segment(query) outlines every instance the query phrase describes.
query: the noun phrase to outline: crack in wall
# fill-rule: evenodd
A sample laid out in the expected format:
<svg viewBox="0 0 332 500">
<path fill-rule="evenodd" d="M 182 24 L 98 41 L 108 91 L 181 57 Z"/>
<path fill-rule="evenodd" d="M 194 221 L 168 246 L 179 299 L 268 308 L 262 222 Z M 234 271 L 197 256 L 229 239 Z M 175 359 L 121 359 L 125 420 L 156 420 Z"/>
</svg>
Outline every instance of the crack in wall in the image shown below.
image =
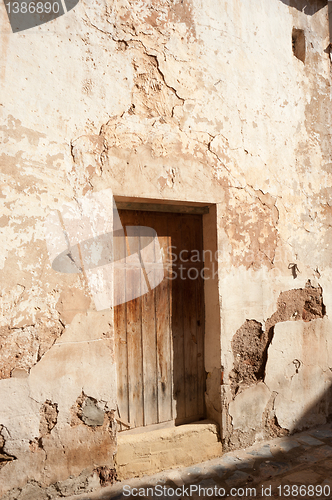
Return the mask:
<svg viewBox="0 0 332 500">
<path fill-rule="evenodd" d="M 10 435 L 8 430 L 4 425 L 0 424 L 0 469 L 6 465 L 14 460 L 17 460 L 17 457 L 14 456 L 9 454 L 5 451 L 6 439 L 6 435 L 8 436 Z"/>
<path fill-rule="evenodd" d="M 101 479 L 98 474 L 97 469 L 93 470 L 87 469 L 78 475 L 72 476 L 66 480 L 58 481 L 46 487 L 41 481 L 31 479 L 22 487 L 12 489 L 0 498 L 3 500 L 24 500 L 28 499 L 56 500 L 59 498 L 64 498 L 69 496 L 80 495 L 84 492 L 85 494 L 90 493 L 101 486 Z M 110 483 L 105 482 L 105 485 Z M 110 477 L 111 475 L 111 469 L 110 470 Z"/>
<path fill-rule="evenodd" d="M 3 357 L 3 363 L 0 369 L 0 379 L 15 377 L 27 377 L 31 368 L 36 365 L 51 348 L 62 334 L 65 327 L 63 323 L 59 320 L 52 322 L 39 320 L 33 324 L 25 327 L 15 328 L 7 327 L 6 335 L 0 335 L 0 351 Z"/>
<path fill-rule="evenodd" d="M 278 392 L 272 391 L 270 399 L 268 402 L 262 417 L 263 424 L 263 428 L 267 431 L 267 437 L 271 438 L 285 436 L 289 434 L 289 432 L 287 429 L 283 429 L 278 422 L 277 417 L 275 413 L 275 400 L 277 396 Z"/>
<path fill-rule="evenodd" d="M 181 102 L 182 104 L 183 105 L 185 101 L 186 100 L 181 97 L 180 97 L 177 90 L 166 82 L 165 74 L 162 72 L 158 58 L 156 55 L 149 54 L 146 52 L 147 55 L 152 58 L 156 61 L 157 69 L 166 87 L 170 89 Z"/>
</svg>

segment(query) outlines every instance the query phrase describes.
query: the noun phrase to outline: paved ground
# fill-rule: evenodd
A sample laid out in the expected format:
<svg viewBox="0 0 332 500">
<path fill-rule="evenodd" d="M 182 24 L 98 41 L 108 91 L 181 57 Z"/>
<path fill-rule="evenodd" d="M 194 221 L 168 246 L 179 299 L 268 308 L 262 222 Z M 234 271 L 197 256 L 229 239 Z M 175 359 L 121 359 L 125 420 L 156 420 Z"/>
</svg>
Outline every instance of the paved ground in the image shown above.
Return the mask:
<svg viewBox="0 0 332 500">
<path fill-rule="evenodd" d="M 179 500 L 189 498 L 195 500 L 199 498 L 212 499 L 227 497 L 236 500 L 249 498 L 264 499 L 274 498 L 293 499 L 332 499 L 332 425 L 327 425 L 288 437 L 274 439 L 243 450 L 226 453 L 221 457 L 191 467 L 175 469 L 139 479 L 132 479 L 106 487 L 94 493 L 71 498 L 79 500 L 129 500 L 146 498 L 150 500 L 166 499 Z"/>
</svg>

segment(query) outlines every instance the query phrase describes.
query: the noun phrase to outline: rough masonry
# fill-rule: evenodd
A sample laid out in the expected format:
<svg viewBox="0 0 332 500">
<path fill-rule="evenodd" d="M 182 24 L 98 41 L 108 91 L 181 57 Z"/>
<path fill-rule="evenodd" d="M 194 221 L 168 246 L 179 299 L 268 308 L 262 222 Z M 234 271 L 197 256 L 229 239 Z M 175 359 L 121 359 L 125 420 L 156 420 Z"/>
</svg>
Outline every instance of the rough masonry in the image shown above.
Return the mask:
<svg viewBox="0 0 332 500">
<path fill-rule="evenodd" d="M 205 332 L 206 407 L 208 417 L 218 422 L 224 448 L 242 447 L 269 436 L 290 433 L 326 421 L 331 414 L 332 344 L 331 190 L 331 65 L 327 0 L 168 0 L 144 1 L 82 0 L 69 13 L 39 27 L 12 34 L 3 3 L 0 7 L 1 67 L 1 200 L 0 299 L 0 497 L 4 499 L 49 498 L 89 491 L 116 478 L 116 361 L 114 353 L 113 309 L 96 311 L 84 274 L 59 274 L 50 266 L 43 225 L 48 214 L 89 194 L 110 188 L 118 199 L 194 204 L 198 202 L 210 207 L 209 215 L 204 215 L 204 245 L 218 251 L 217 278 L 205 284 L 206 325 Z"/>
</svg>

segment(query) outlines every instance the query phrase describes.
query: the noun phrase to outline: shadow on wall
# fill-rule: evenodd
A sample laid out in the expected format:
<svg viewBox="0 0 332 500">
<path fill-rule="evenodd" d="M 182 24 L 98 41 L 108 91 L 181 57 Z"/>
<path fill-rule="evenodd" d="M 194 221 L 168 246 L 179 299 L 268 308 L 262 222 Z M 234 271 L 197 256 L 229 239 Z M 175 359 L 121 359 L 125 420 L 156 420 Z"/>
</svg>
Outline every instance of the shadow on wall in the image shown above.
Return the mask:
<svg viewBox="0 0 332 500">
<path fill-rule="evenodd" d="M 225 486 L 226 490 L 235 484 L 237 488 L 256 487 L 257 494 L 253 495 L 258 499 L 279 496 L 288 498 L 288 484 L 296 496 L 301 484 L 303 491 L 309 493 L 305 498 L 316 495 L 325 500 L 332 499 L 331 465 L 332 451 L 332 384 L 330 384 L 325 392 L 317 397 L 316 401 L 303 412 L 296 421 L 295 426 L 298 430 L 274 436 L 282 439 L 273 440 L 270 436 L 271 442 L 263 441 L 261 447 L 257 441 L 253 447 L 245 451 L 233 450 L 232 454 L 221 459 L 214 467 L 215 473 L 214 478 L 217 483 Z M 324 409 L 328 415 L 324 425 L 318 426 L 316 421 L 315 427 L 310 423 L 315 415 L 321 413 Z M 265 495 L 263 494 L 262 485 L 266 487 Z M 205 478 L 201 476 L 197 482 L 201 482 Z M 308 485 L 312 485 L 312 491 L 308 490 Z M 272 483 L 272 494 L 269 488 Z"/>
<path fill-rule="evenodd" d="M 225 437 L 224 445 L 228 449 L 237 449 L 249 446 L 255 442 L 257 437 L 267 439 L 288 434 L 317 425 L 326 423 L 332 412 L 332 395 L 331 391 L 332 379 L 331 361 L 332 353 L 332 324 L 327 316 L 322 294 L 322 288 L 313 286 L 309 280 L 305 287 L 281 292 L 277 302 L 276 310 L 264 325 L 253 319 L 247 320 L 237 331 L 232 340 L 232 347 L 234 358 L 234 365 L 230 377 L 230 387 L 232 394 L 232 400 L 229 405 L 229 411 L 231 422 Z"/>
<path fill-rule="evenodd" d="M 280 0 L 281 2 L 290 7 L 296 8 L 298 10 L 305 13 L 306 15 L 310 15 L 311 16 L 315 14 L 320 10 L 326 6 L 328 2 L 328 0 Z"/>
<path fill-rule="evenodd" d="M 317 418 L 314 418 L 320 415 L 326 415 L 326 420 L 331 426 L 332 422 L 332 383 L 323 394 L 317 395 L 317 399 L 311 404 L 299 419 L 297 419 L 296 428 L 300 430 L 310 429 L 312 426 L 312 422 L 313 420 L 317 422 Z"/>
<path fill-rule="evenodd" d="M 161 476 L 160 481 L 156 482 L 156 476 L 142 478 L 134 486 L 145 491 L 158 487 L 167 491 L 170 498 L 181 498 L 181 490 L 185 492 L 182 498 L 189 496 L 193 498 L 204 497 L 216 498 L 230 496 L 235 499 L 248 498 L 255 498 L 259 500 L 265 500 L 271 497 L 285 498 L 292 497 L 312 498 L 331 499 L 332 487 L 331 474 L 332 442 L 332 428 L 330 424 L 323 427 L 313 428 L 309 430 L 269 442 L 256 443 L 254 447 L 229 453 L 210 461 L 167 474 L 167 478 Z M 115 490 L 105 488 L 102 498 L 106 500 L 123 500 L 123 483 Z M 303 414 L 303 421 L 307 421 L 310 414 L 314 408 L 309 408 L 307 414 Z M 323 399 L 330 398 L 331 387 Z M 138 497 L 129 495 L 127 499 L 132 500 Z M 181 473 L 181 483 L 178 482 Z M 174 490 L 180 492 L 174 495 Z M 90 500 L 90 496 L 83 499 Z"/>
</svg>

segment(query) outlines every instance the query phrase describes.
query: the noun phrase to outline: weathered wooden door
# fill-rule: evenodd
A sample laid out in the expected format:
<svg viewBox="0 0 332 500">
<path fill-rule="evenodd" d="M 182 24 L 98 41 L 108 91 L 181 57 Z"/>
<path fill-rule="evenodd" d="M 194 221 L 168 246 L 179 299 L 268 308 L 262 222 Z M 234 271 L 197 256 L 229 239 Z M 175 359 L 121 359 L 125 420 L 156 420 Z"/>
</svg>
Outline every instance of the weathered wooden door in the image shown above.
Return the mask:
<svg viewBox="0 0 332 500">
<path fill-rule="evenodd" d="M 205 389 L 204 348 L 204 309 L 202 268 L 203 270 L 202 215 L 123 210 L 119 210 L 122 227 L 145 226 L 153 228 L 157 233 L 159 245 L 155 244 L 155 252 L 142 263 L 144 273 L 160 273 L 160 267 L 164 277 L 159 285 L 144 294 L 115 307 L 115 344 L 116 348 L 119 420 L 129 423 L 131 428 L 172 421 L 178 424 L 198 420 L 205 417 L 204 393 Z M 121 291 L 124 299 L 132 297 L 133 281 L 138 279 L 132 268 L 124 264 L 121 277 L 121 283 L 115 284 Z M 128 243 L 115 239 L 115 261 L 122 251 L 121 244 L 129 247 Z M 138 230 L 136 240 L 136 251 L 139 253 L 146 243 Z M 157 262 L 157 246 L 161 262 Z M 139 279 L 143 279 L 145 274 L 141 273 Z M 125 239 L 129 237 L 124 229 Z M 120 430 L 125 430 L 127 426 L 122 426 Z"/>
</svg>

